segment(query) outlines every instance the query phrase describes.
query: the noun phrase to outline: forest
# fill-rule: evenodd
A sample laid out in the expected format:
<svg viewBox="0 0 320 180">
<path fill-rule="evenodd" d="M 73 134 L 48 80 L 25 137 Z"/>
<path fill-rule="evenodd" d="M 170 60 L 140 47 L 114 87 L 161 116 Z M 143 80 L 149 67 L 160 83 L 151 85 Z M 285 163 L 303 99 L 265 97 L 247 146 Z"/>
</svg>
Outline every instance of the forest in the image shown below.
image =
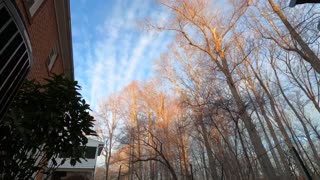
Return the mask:
<svg viewBox="0 0 320 180">
<path fill-rule="evenodd" d="M 320 179 L 320 131 L 319 127 L 320 113 L 320 80 L 319 32 L 317 28 L 320 18 L 320 7 L 311 3 L 290 8 L 288 0 L 226 0 L 222 2 L 209 0 L 159 0 L 158 5 L 168 11 L 170 17 L 162 21 L 145 20 L 142 26 L 145 31 L 172 32 L 173 40 L 166 53 L 161 54 L 154 65 L 156 70 L 155 78 L 145 81 L 133 82 L 120 91 L 101 101 L 99 109 L 94 115 L 97 120 L 97 134 L 106 140 L 104 168 L 100 168 L 105 179 L 117 179 L 186 180 L 201 179 L 205 180 L 260 179 Z"/>
</svg>

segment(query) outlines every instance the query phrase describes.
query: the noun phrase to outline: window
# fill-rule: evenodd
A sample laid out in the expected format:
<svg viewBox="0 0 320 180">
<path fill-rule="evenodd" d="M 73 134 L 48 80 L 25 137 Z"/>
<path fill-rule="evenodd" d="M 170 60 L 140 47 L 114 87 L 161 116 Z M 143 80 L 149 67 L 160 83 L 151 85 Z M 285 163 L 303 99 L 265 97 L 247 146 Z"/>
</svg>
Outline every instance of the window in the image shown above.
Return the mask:
<svg viewBox="0 0 320 180">
<path fill-rule="evenodd" d="M 95 159 L 96 151 L 96 147 L 87 147 L 86 150 L 85 157 L 89 159 Z"/>
<path fill-rule="evenodd" d="M 90 159 L 95 159 L 96 155 L 96 149 L 98 148 L 94 147 L 89 147 L 91 146 L 87 147 L 86 146 L 85 153 L 85 158 Z M 66 154 L 62 152 L 62 153 L 59 154 L 59 158 L 70 158 L 66 156 Z"/>
<path fill-rule="evenodd" d="M 15 7 L 10 0 L 0 0 L 0 119 L 2 118 L 7 109 L 9 105 L 30 69 L 31 65 L 31 49 L 27 34 L 25 32 L 25 28 L 21 18 Z"/>
<path fill-rule="evenodd" d="M 48 56 L 47 63 L 48 70 L 51 71 L 52 68 L 54 64 L 56 59 L 57 59 L 58 53 L 58 48 L 56 44 L 54 47 L 55 48 L 53 48 Z"/>
<path fill-rule="evenodd" d="M 99 144 L 98 147 L 98 154 L 97 154 L 99 157 L 104 147 L 104 144 Z"/>
<path fill-rule="evenodd" d="M 24 3 L 27 11 L 30 17 L 33 17 L 36 12 L 44 1 L 45 0 L 24 0 Z"/>
</svg>

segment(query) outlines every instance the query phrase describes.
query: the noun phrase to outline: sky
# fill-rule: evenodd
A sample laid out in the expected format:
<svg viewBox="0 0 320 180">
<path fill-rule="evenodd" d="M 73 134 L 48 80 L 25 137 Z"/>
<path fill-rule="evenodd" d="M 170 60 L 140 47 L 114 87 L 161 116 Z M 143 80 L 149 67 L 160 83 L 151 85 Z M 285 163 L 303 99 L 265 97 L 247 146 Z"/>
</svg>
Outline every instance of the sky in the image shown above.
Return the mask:
<svg viewBox="0 0 320 180">
<path fill-rule="evenodd" d="M 139 23 L 146 19 L 152 19 L 159 21 L 166 19 L 168 15 L 163 8 L 162 8 L 152 0 L 71 0 L 71 14 L 73 53 L 75 78 L 79 83 L 82 88 L 81 93 L 93 110 L 95 110 L 103 100 L 107 97 L 120 90 L 134 80 L 141 81 L 149 79 L 153 77 L 153 64 L 154 60 L 158 59 L 161 53 L 166 51 L 167 47 L 171 39 L 168 32 L 160 33 L 152 31 L 145 31 Z"/>
</svg>

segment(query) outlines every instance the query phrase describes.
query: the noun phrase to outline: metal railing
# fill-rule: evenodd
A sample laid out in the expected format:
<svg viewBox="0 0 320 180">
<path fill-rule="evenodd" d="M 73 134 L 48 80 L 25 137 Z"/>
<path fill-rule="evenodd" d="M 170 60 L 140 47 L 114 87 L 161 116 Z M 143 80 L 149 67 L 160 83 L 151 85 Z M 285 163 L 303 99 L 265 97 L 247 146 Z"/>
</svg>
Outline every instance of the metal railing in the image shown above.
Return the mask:
<svg viewBox="0 0 320 180">
<path fill-rule="evenodd" d="M 3 117 L 15 95 L 29 71 L 31 67 L 32 62 L 31 47 L 27 33 L 23 22 L 18 11 L 17 7 L 9 0 L 0 0 L 0 120 Z"/>
</svg>

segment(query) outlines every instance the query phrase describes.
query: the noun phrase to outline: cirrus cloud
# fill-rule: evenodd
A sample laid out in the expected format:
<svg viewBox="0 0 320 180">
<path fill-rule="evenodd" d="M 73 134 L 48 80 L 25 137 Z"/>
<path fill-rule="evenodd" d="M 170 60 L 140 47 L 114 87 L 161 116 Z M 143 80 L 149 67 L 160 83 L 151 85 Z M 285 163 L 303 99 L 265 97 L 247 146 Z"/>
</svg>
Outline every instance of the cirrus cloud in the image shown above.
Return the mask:
<svg viewBox="0 0 320 180">
<path fill-rule="evenodd" d="M 86 1 L 77 4 L 72 0 L 72 20 L 73 36 L 75 76 L 79 83 L 83 87 L 82 93 L 85 98 L 91 105 L 95 109 L 101 100 L 107 96 L 115 92 L 120 90 L 134 80 L 144 80 L 152 77 L 152 68 L 153 60 L 159 57 L 160 53 L 166 50 L 167 45 L 170 41 L 170 35 L 165 33 L 146 32 L 141 30 L 136 22 L 147 18 L 152 18 L 165 19 L 167 15 L 165 11 L 157 7 L 153 1 L 137 0 L 119 0 L 115 1 Z M 91 6 L 87 3 L 97 3 Z"/>
</svg>

